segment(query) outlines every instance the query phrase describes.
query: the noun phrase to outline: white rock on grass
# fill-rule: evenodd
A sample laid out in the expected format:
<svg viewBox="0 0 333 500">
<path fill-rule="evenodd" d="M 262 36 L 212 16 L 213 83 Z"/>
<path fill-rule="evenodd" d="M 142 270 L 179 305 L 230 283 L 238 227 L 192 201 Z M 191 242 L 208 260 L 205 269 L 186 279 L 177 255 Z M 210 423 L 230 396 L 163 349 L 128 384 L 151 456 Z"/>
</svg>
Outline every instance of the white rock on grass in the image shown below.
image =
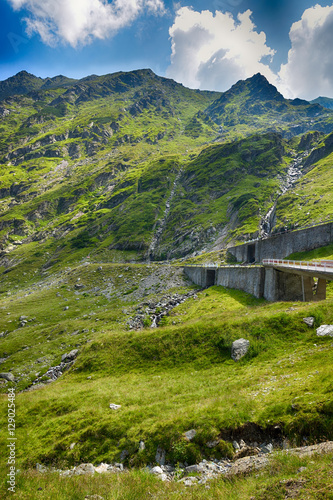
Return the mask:
<svg viewBox="0 0 333 500">
<path fill-rule="evenodd" d="M 234 361 L 238 361 L 240 359 L 244 356 L 245 356 L 248 351 L 250 346 L 250 342 L 247 340 L 242 338 L 233 342 L 231 350 L 231 356 Z"/>
<path fill-rule="evenodd" d="M 158 475 L 163 474 L 163 471 L 161 467 L 157 466 L 153 467 L 150 471 L 151 475 L 152 474 Z"/>
<path fill-rule="evenodd" d="M 315 318 L 313 317 L 305 317 L 304 319 L 303 317 L 303 322 L 310 327 L 313 327 L 314 325 Z"/>
<path fill-rule="evenodd" d="M 110 409 L 115 410 L 117 410 L 121 408 L 121 405 L 113 404 L 111 402 L 110 407 Z"/>
<path fill-rule="evenodd" d="M 95 467 L 90 463 L 82 463 L 84 464 L 80 464 L 77 468 L 76 466 L 74 474 L 77 475 L 94 474 L 95 472 Z"/>
<path fill-rule="evenodd" d="M 333 325 L 322 325 L 315 331 L 317 332 L 317 336 L 329 336 L 333 337 Z"/>
</svg>

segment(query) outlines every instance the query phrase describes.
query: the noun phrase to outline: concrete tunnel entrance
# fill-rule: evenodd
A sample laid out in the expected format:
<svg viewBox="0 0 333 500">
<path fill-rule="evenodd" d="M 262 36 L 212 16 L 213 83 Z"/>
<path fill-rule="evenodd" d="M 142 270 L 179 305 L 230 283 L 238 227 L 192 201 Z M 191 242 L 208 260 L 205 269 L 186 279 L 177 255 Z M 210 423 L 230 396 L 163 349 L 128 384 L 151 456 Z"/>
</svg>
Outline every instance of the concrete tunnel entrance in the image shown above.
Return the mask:
<svg viewBox="0 0 333 500">
<path fill-rule="evenodd" d="M 207 269 L 206 274 L 206 287 L 209 287 L 215 285 L 216 279 L 216 270 L 212 269 Z"/>
<path fill-rule="evenodd" d="M 255 262 L 255 252 L 256 248 L 255 244 L 249 244 L 247 247 L 247 262 L 251 264 Z"/>
</svg>

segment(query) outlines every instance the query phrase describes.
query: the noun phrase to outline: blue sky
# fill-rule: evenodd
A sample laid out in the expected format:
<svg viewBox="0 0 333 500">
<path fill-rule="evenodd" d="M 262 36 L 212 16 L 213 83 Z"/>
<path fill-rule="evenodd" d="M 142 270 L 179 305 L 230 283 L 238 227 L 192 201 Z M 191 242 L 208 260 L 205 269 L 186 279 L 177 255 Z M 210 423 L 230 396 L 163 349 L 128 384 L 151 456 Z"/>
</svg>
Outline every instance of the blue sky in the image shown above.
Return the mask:
<svg viewBox="0 0 333 500">
<path fill-rule="evenodd" d="M 320 95 L 333 97 L 333 1 L 290 0 L 200 0 L 172 2 L 165 0 L 0 0 L 0 46 L 1 50 L 0 81 L 5 79 L 24 69 L 38 76 L 45 77 L 60 74 L 77 78 L 93 74 L 102 74 L 150 67 L 157 74 L 170 77 L 189 87 L 224 91 L 239 79 L 244 79 L 260 71 L 287 97 L 300 97 L 310 100 Z"/>
</svg>

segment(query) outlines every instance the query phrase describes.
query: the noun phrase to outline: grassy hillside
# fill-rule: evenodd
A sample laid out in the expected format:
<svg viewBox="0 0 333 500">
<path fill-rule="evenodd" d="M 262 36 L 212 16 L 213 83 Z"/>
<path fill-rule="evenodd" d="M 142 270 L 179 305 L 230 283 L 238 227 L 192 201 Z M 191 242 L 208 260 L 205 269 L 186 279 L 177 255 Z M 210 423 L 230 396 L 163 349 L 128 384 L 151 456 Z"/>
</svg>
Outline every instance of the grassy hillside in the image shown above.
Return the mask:
<svg viewBox="0 0 333 500">
<path fill-rule="evenodd" d="M 232 436 L 249 421 L 260 427 L 263 440 L 271 439 L 274 427 L 278 426 L 280 442 L 284 436 L 298 445 L 332 438 L 332 386 L 330 372 L 332 349 L 330 338 L 317 338 L 314 328 L 309 328 L 301 319 L 306 316 L 315 317 L 315 327 L 333 322 L 332 310 L 333 290 L 329 285 L 327 301 L 318 304 L 288 303 L 270 304 L 238 291 L 215 287 L 202 291 L 174 309 L 158 329 L 148 327 L 138 331 L 128 330 L 128 320 L 157 298 L 191 289 L 174 267 L 94 263 L 88 260 L 73 263 L 56 273 L 39 279 L 34 273 L 2 275 L 1 320 L 1 372 L 11 371 L 16 378 L 16 414 L 17 456 L 19 468 L 34 467 L 36 462 L 64 467 L 83 462 L 118 462 L 121 454 L 126 449 L 125 465 L 133 467 L 155 462 L 156 447 L 165 449 L 168 461 L 194 463 L 201 460 L 233 455 Z M 75 364 L 56 381 L 50 382 L 46 373 L 50 367 L 58 365 L 62 355 L 76 348 L 79 352 Z M 250 352 L 238 363 L 230 359 L 231 342 L 241 337 L 250 339 Z M 6 391 L 13 383 L 1 380 L 1 425 L 6 428 Z M 144 482 L 146 488 L 159 486 L 150 479 L 134 475 L 117 485 L 123 492 L 136 480 Z M 29 473 L 19 479 L 22 491 L 39 480 Z M 186 431 L 194 428 L 198 433 L 190 443 L 183 437 Z M 99 484 L 96 479 L 91 483 L 80 483 L 78 491 Z M 213 439 L 220 439 L 220 445 L 212 449 L 206 443 Z M 121 404 L 120 411 L 109 410 L 110 403 Z M 42 385 L 26 392 L 18 392 L 31 387 L 34 381 Z M 1 445 L 6 453 L 6 435 L 2 434 Z M 145 441 L 145 451 L 139 451 L 139 440 Z M 229 485 L 215 485 L 218 492 Z M 27 318 L 25 326 L 20 325 L 22 316 Z"/>
<path fill-rule="evenodd" d="M 96 263 L 72 268 L 40 283 L 36 290 L 31 286 L 24 293 L 14 288 L 2 301 L 2 329 L 6 332 L 1 343 L 2 371 L 10 370 L 18 378 L 17 389 L 23 389 L 51 366 L 58 364 L 62 354 L 76 347 L 81 352 L 73 368 L 50 387 L 18 395 L 20 410 L 18 426 L 22 441 L 21 458 L 25 463 L 87 459 L 95 461 L 116 459 L 123 448 L 132 449 L 131 456 L 135 462 L 137 441 L 143 439 L 151 443 L 151 454 L 161 440 L 172 454 L 172 441 L 179 438 L 188 428 L 202 428 L 204 440 L 208 434 L 240 426 L 249 419 L 267 427 L 269 421 L 281 425 L 287 435 L 317 439 L 330 435 L 329 376 L 327 371 L 331 357 L 330 340 L 316 338 L 314 330 L 302 323 L 302 316 L 314 315 L 317 325 L 332 322 L 330 301 L 317 305 L 297 304 L 267 304 L 243 293 L 216 287 L 199 293 L 199 299 L 191 299 L 175 309 L 158 330 L 126 331 L 126 321 L 136 308 L 131 283 L 139 273 L 144 281 L 157 270 L 141 267 L 104 265 L 100 272 Z M 251 342 L 251 351 L 244 361 L 237 364 L 230 360 L 230 348 L 232 341 L 245 335 Z M 199 437 L 192 460 L 204 454 L 204 444 Z M 121 412 L 112 414 L 107 407 L 113 401 L 122 405 Z M 299 401 L 299 412 L 290 411 L 290 405 L 296 396 Z M 32 320 L 21 328 L 18 315 Z M 38 414 L 43 424 L 30 429 Z M 103 286 L 112 291 L 109 300 L 102 291 Z M 74 452 L 68 450 L 72 441 L 79 443 Z M 76 291 L 76 283 L 85 285 L 85 291 Z M 313 377 L 309 377 L 308 364 L 310 358 Z M 22 438 L 29 428 L 29 442 Z M 275 401 L 275 391 L 279 391 L 279 402 Z M 148 288 L 147 301 L 152 290 Z M 147 460 L 153 460 L 148 452 Z"/>
<path fill-rule="evenodd" d="M 0 106 L 0 356 L 1 372 L 14 375 L 15 383 L 0 377 L 0 423 L 7 430 L 7 389 L 16 388 L 17 484 L 17 498 L 82 498 L 88 494 L 99 494 L 106 498 L 216 498 L 285 498 L 292 490 L 283 482 L 287 473 L 297 483 L 297 469 L 307 466 L 305 495 L 317 497 L 328 492 L 328 457 L 318 459 L 317 474 L 310 460 L 278 456 L 261 476 L 212 482 L 209 489 L 200 484 L 190 490 L 175 482 L 163 485 L 141 468 L 156 463 L 156 449 L 162 447 L 170 464 L 194 464 L 203 459 L 233 459 L 233 440 L 243 438 L 248 444 L 273 442 L 276 450 L 286 440 L 293 445 L 332 439 L 332 338 L 316 336 L 317 326 L 333 323 L 333 287 L 328 285 L 327 300 L 321 303 L 268 303 L 241 292 L 220 287 L 199 290 L 186 279 L 180 267 L 156 261 L 179 258 L 223 261 L 226 243 L 257 237 L 270 213 L 273 230 L 332 219 L 331 179 L 332 149 L 332 115 L 327 109 L 299 100 L 287 101 L 260 75 L 239 83 L 224 94 L 189 90 L 146 69 L 73 81 L 61 76 L 46 81 L 24 73 L 0 86 L 7 93 Z M 119 476 L 62 478 L 60 489 L 58 475 L 39 475 L 34 472 L 37 463 L 65 468 L 82 462 L 101 463 L 121 462 L 134 471 Z M 231 343 L 240 337 L 250 340 L 250 352 L 238 362 L 231 360 Z M 333 250 L 329 247 L 297 258 L 331 258 Z M 2 461 L 0 492 L 6 498 L 6 463 Z M 7 434 L 0 434 L 1 456 L 7 456 Z M 303 317 L 314 316 L 314 328 L 305 325 Z M 192 442 L 185 438 L 186 430 L 197 430 Z M 110 404 L 122 405 L 113 411 Z M 256 440 L 248 430 L 256 430 Z"/>
<path fill-rule="evenodd" d="M 279 198 L 277 204 L 274 219 L 275 230 L 278 231 L 283 227 L 287 227 L 291 224 L 296 227 L 298 226 L 302 227 L 309 223 L 320 223 L 332 219 L 333 195 L 332 196 L 333 186 L 332 174 L 333 170 L 333 135 L 331 134 L 321 141 L 316 149 L 314 149 L 304 163 L 304 175 L 300 180 L 296 182 L 293 188 Z"/>
<path fill-rule="evenodd" d="M 0 174 L 0 244 L 3 251 L 0 264 L 6 269 L 15 261 L 25 259 L 38 265 L 34 249 L 36 243 L 49 248 L 50 264 L 70 258 L 71 250 L 87 248 L 92 255 L 118 254 L 124 260 L 135 251 L 137 259 L 161 259 L 188 256 L 195 253 L 220 247 L 231 241 L 256 237 L 261 229 L 263 219 L 280 193 L 290 166 L 301 154 L 305 162 L 322 159 L 327 139 L 326 132 L 332 130 L 332 115 L 327 109 L 301 101 L 287 101 L 260 74 L 238 83 L 226 93 L 202 92 L 187 89 L 171 80 L 156 76 L 149 69 L 131 72 L 89 77 L 76 82 L 61 76 L 45 80 L 23 73 L 1 83 L 11 94 L 1 101 Z M 288 217 L 287 208 L 297 203 L 290 188 L 277 207 L 275 227 L 291 223 L 297 225 L 320 220 L 319 214 L 331 215 L 329 194 L 312 200 L 313 210 L 299 211 L 297 206 Z M 327 184 L 331 159 L 327 156 L 327 169 L 319 169 L 315 189 L 319 191 Z M 303 164 L 304 183 L 311 179 L 310 166 Z M 293 136 L 312 129 L 321 130 L 301 137 Z M 17 95 L 17 84 L 30 90 Z M 237 116 L 237 123 L 229 120 L 229 112 Z M 19 250 L 14 245 L 20 242 L 24 245 Z M 284 121 L 282 125 L 274 125 L 276 120 Z"/>
</svg>

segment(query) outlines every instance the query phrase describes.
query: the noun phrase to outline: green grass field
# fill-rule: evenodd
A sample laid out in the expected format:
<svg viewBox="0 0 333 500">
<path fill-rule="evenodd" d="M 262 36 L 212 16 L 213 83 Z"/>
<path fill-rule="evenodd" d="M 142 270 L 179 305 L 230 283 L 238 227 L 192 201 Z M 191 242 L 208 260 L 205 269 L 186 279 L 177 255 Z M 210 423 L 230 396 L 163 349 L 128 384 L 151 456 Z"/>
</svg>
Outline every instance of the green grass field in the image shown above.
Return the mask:
<svg viewBox="0 0 333 500">
<path fill-rule="evenodd" d="M 250 421 L 267 429 L 277 424 L 285 437 L 298 444 L 332 439 L 333 389 L 331 372 L 332 358 L 332 338 L 317 338 L 316 332 L 302 321 L 302 317 L 315 316 L 315 326 L 333 323 L 332 300 L 332 285 L 328 286 L 328 299 L 320 303 L 268 303 L 242 292 L 215 286 L 201 292 L 174 309 L 158 329 L 127 330 L 126 319 L 134 312 L 138 302 L 128 291 L 141 279 L 143 285 L 150 276 L 164 267 L 127 264 L 102 264 L 102 271 L 92 262 L 86 265 L 77 264 L 42 279 L 28 275 L 25 288 L 16 288 L 15 275 L 2 284 L 1 312 L 0 331 L 8 332 L 1 340 L 0 357 L 7 358 L 1 366 L 3 372 L 11 371 L 18 378 L 16 406 L 17 466 L 23 471 L 18 481 L 21 498 L 29 498 L 29 491 L 38 485 L 45 485 L 46 478 L 30 471 L 37 463 L 65 467 L 84 462 L 117 462 L 123 449 L 129 452 L 124 464 L 135 468 L 154 463 L 157 446 L 165 448 L 169 462 L 185 461 L 193 464 L 204 458 L 231 456 L 233 451 L 230 443 L 211 451 L 205 443 Z M 110 481 L 115 489 L 107 498 L 134 498 L 139 487 L 158 495 L 181 495 L 180 485 L 163 485 L 143 472 L 136 471 L 117 478 L 63 479 L 61 492 L 56 489 L 54 476 L 47 479 L 48 487 L 42 486 L 41 498 L 79 498 L 81 491 L 104 491 Z M 229 498 L 244 498 L 257 488 L 263 490 L 266 476 L 264 472 L 259 478 L 215 482 L 208 492 L 202 488 L 196 497 L 194 489 L 188 498 L 203 498 L 212 493 Z M 50 367 L 58 364 L 62 354 L 76 348 L 80 351 L 73 367 L 56 381 L 32 391 L 21 392 Z M 236 364 L 230 357 L 231 342 L 241 337 L 250 340 L 250 352 Z M 13 384 L 2 381 L 1 426 L 6 429 L 7 388 Z M 147 286 L 140 302 L 152 300 L 156 292 Z M 198 430 L 195 439 L 189 444 L 183 434 L 191 428 Z M 18 327 L 21 314 L 33 320 L 24 327 Z M 108 299 L 100 291 L 107 284 L 113 291 Z M 1 435 L 2 455 L 6 454 L 6 432 Z M 75 292 L 75 283 L 85 284 L 85 291 Z M 120 411 L 109 410 L 110 403 L 121 404 Z M 146 449 L 139 453 L 139 440 L 145 441 Z M 69 497 L 66 488 L 75 488 Z M 7 468 L 3 463 L 3 478 Z M 277 479 L 283 468 L 280 464 Z M 5 483 L 1 492 L 5 496 Z"/>
</svg>

